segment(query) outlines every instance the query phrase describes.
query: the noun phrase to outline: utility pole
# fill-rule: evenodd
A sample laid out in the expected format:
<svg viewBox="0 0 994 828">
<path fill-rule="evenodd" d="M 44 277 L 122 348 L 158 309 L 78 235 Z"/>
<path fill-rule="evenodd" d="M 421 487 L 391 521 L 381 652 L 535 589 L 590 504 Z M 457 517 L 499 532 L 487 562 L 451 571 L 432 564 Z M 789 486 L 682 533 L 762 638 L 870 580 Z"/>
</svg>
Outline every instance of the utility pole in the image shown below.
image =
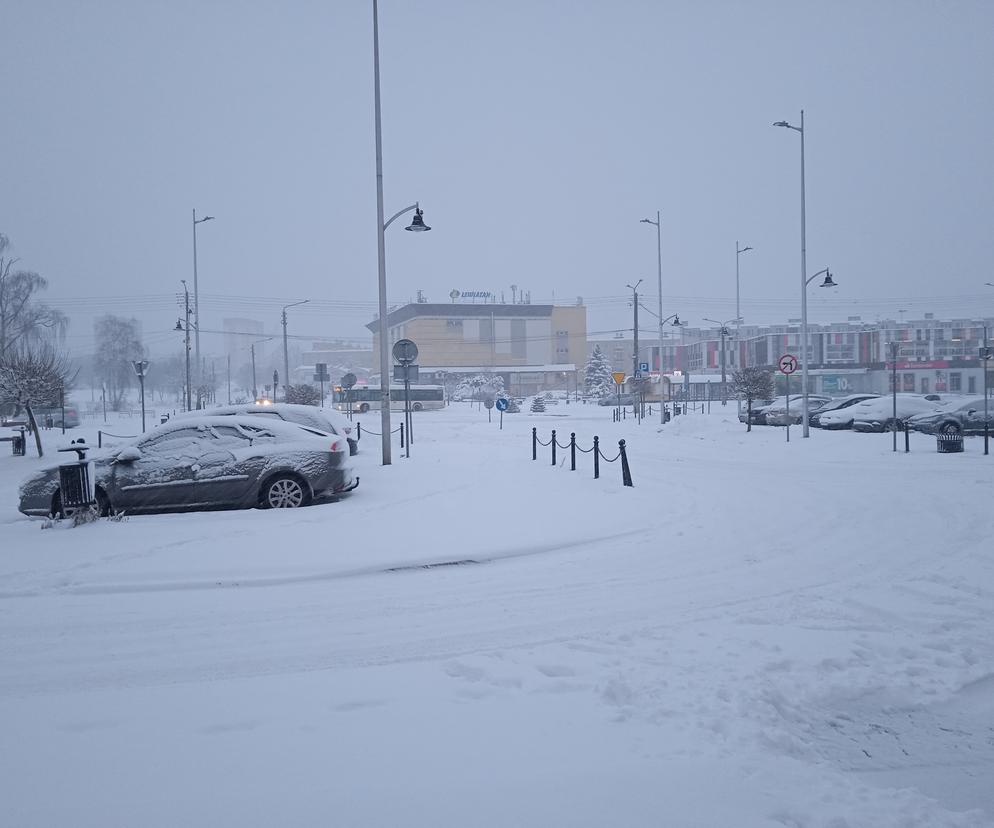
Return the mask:
<svg viewBox="0 0 994 828">
<path fill-rule="evenodd" d="M 301 300 L 301 301 L 289 304 L 284 306 L 282 312 L 283 341 L 284 363 L 284 402 L 290 402 L 287 395 L 290 384 L 290 377 L 288 361 L 287 309 L 291 307 L 307 303 L 310 300 Z M 274 403 L 276 394 L 274 389 Z"/>
<path fill-rule="evenodd" d="M 189 297 L 189 291 L 185 280 L 180 280 L 184 287 L 185 315 L 185 327 L 177 322 L 177 330 L 185 330 L 185 402 L 187 411 L 191 411 L 191 369 L 190 316 L 191 313 Z"/>
<path fill-rule="evenodd" d="M 661 214 L 658 210 L 655 222 L 648 218 L 640 220 L 640 223 L 654 224 L 657 230 L 657 257 L 658 295 L 658 340 L 659 362 L 660 406 L 660 425 L 665 424 L 666 408 L 665 403 L 662 398 L 663 360 L 663 327 L 664 323 L 663 316 L 662 285 L 661 246 Z"/>
<path fill-rule="evenodd" d="M 231 406 L 231 358 L 230 353 L 227 356 L 227 404 Z"/>
<path fill-rule="evenodd" d="M 252 343 L 250 347 L 251 352 L 252 372 L 252 380 L 253 400 L 258 401 L 257 381 L 255 353 L 255 343 Z"/>
<path fill-rule="evenodd" d="M 637 288 L 642 282 L 641 278 L 634 286 L 630 285 L 625 285 L 633 290 L 633 308 L 634 318 L 633 322 L 634 326 L 633 331 L 633 366 L 632 375 L 633 379 L 639 372 L 639 332 L 638 311 L 639 305 Z"/>
</svg>

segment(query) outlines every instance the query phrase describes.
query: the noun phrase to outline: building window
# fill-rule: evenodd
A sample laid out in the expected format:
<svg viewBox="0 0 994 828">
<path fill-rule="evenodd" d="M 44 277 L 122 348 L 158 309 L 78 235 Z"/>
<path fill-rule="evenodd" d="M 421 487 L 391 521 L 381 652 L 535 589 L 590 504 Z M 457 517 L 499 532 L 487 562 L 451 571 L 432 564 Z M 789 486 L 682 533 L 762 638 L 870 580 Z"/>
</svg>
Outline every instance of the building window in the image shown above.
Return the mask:
<svg viewBox="0 0 994 828">
<path fill-rule="evenodd" d="M 976 393 L 976 377 L 972 376 L 968 376 L 968 392 L 966 393 L 972 394 Z"/>
<path fill-rule="evenodd" d="M 962 388 L 962 374 L 957 372 L 952 374 L 952 371 L 949 375 L 949 388 L 950 392 L 961 392 Z"/>
<path fill-rule="evenodd" d="M 447 320 L 446 325 L 447 329 L 455 329 L 461 332 L 463 327 L 463 320 Z"/>
</svg>

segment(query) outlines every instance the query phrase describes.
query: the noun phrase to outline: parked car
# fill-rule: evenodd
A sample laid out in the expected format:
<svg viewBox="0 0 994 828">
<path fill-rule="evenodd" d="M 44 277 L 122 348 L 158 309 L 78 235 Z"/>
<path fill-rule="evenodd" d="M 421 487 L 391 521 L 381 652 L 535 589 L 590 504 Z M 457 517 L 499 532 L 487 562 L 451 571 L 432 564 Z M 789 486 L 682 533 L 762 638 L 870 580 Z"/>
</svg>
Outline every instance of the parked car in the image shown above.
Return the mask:
<svg viewBox="0 0 994 828">
<path fill-rule="evenodd" d="M 889 431 L 902 427 L 904 421 L 916 414 L 932 411 L 940 400 L 938 395 L 930 395 L 926 396 L 900 393 L 896 395 L 897 405 L 896 420 L 893 409 L 894 403 L 892 395 L 883 396 L 857 404 L 851 408 L 825 414 L 821 419 L 823 424 L 827 420 L 831 421 L 835 415 L 842 419 L 851 417 L 853 431 L 863 432 L 880 432 Z"/>
<path fill-rule="evenodd" d="M 608 394 L 599 399 L 598 404 L 602 406 L 615 406 L 619 405 L 619 394 Z M 636 401 L 635 395 L 628 393 L 624 393 L 620 395 L 620 406 L 634 405 Z"/>
<path fill-rule="evenodd" d="M 764 408 L 764 424 L 774 426 L 781 426 L 800 423 L 802 419 L 803 398 L 801 394 L 790 396 L 789 415 L 785 397 L 783 404 L 773 404 Z M 808 405 L 809 417 L 812 412 L 819 410 L 825 405 L 831 402 L 831 398 L 819 395 L 808 394 Z"/>
<path fill-rule="evenodd" d="M 272 403 L 266 404 L 246 403 L 218 407 L 207 410 L 185 412 L 175 416 L 180 417 L 213 416 L 246 415 L 257 416 L 297 423 L 344 437 L 348 442 L 350 454 L 355 455 L 358 451 L 358 441 L 354 433 L 353 423 L 344 415 L 334 410 L 314 406 L 284 403 Z"/>
<path fill-rule="evenodd" d="M 809 415 L 809 425 L 816 428 L 833 429 L 851 428 L 852 418 L 843 416 L 823 422 L 823 417 L 831 412 L 842 411 L 860 403 L 877 398 L 880 395 L 872 394 L 853 394 L 845 397 L 834 399 L 826 405 L 822 406 L 813 414 Z"/>
<path fill-rule="evenodd" d="M 758 424 L 759 410 L 774 404 L 775 399 L 770 398 L 753 400 L 751 407 L 752 419 L 753 424 Z M 748 422 L 749 414 L 749 408 L 744 400 L 738 416 L 739 421 L 744 424 Z"/>
<path fill-rule="evenodd" d="M 294 508 L 351 491 L 358 483 L 350 467 L 344 438 L 294 423 L 248 415 L 178 417 L 117 448 L 94 451 L 90 458 L 99 514 L 200 510 L 210 508 Z M 19 510 L 28 516 L 64 515 L 58 466 L 43 469 L 26 480 L 20 488 Z"/>
<path fill-rule="evenodd" d="M 63 407 L 45 407 L 32 410 L 39 428 L 62 428 L 63 420 Z M 74 428 L 80 426 L 80 415 L 77 407 L 67 403 L 64 408 L 65 428 Z"/>
<path fill-rule="evenodd" d="M 985 429 L 985 399 L 981 397 L 951 402 L 930 412 L 914 415 L 907 421 L 910 428 L 924 433 L 983 434 Z M 994 404 L 988 403 L 987 427 L 994 433 Z"/>
</svg>

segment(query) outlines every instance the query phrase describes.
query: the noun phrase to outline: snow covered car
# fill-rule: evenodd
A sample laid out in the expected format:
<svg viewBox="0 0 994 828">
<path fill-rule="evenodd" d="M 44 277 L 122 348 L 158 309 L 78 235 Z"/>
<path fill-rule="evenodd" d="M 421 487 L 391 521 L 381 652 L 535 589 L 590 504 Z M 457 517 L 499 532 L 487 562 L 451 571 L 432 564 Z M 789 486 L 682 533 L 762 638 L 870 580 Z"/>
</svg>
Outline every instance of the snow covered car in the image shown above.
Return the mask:
<svg viewBox="0 0 994 828">
<path fill-rule="evenodd" d="M 175 419 L 115 449 L 94 450 L 90 456 L 97 507 L 102 516 L 118 512 L 130 513 L 199 510 L 211 508 L 293 508 L 350 491 L 358 484 L 349 465 L 344 438 L 301 425 L 247 415 L 230 415 Z M 21 484 L 19 511 L 36 516 L 63 515 L 58 465 L 39 471 Z"/>
<path fill-rule="evenodd" d="M 809 417 L 809 425 L 816 428 L 833 429 L 843 429 L 851 427 L 852 419 L 844 416 L 823 422 L 823 416 L 833 412 L 840 411 L 869 400 L 875 399 L 880 395 L 872 394 L 854 394 L 834 399 L 829 403 L 821 407 Z"/>
<path fill-rule="evenodd" d="M 753 400 L 751 408 L 752 418 L 753 424 L 758 424 L 757 418 L 760 410 L 773 404 L 776 400 L 770 398 Z M 744 424 L 748 423 L 749 419 L 749 407 L 744 399 L 737 419 Z"/>
<path fill-rule="evenodd" d="M 821 418 L 823 423 L 834 415 L 852 418 L 852 430 L 860 432 L 879 432 L 890 431 L 903 426 L 904 421 L 916 414 L 932 411 L 940 400 L 938 395 L 917 395 L 900 393 L 896 395 L 897 403 L 896 422 L 893 409 L 894 403 L 892 394 L 869 400 L 838 412 L 828 413 Z"/>
<path fill-rule="evenodd" d="M 790 396 L 789 416 L 787 410 L 786 399 L 781 403 L 777 403 L 764 407 L 764 424 L 774 426 L 783 426 L 788 424 L 797 424 L 801 422 L 803 406 L 803 398 L 801 394 Z M 808 394 L 808 401 L 809 417 L 814 412 L 820 409 L 831 401 L 830 397 Z"/>
<path fill-rule="evenodd" d="M 985 429 L 985 401 L 982 396 L 961 402 L 952 402 L 931 412 L 915 415 L 908 420 L 908 426 L 914 430 L 926 433 L 983 434 Z M 994 404 L 988 403 L 987 425 L 989 430 L 994 431 Z"/>
<path fill-rule="evenodd" d="M 358 453 L 358 441 L 355 436 L 353 424 L 345 415 L 333 410 L 306 405 L 283 403 L 274 403 L 266 404 L 246 403 L 218 407 L 200 411 L 183 412 L 175 417 L 218 416 L 225 416 L 239 414 L 267 417 L 296 423 L 344 437 L 347 440 L 351 456 Z"/>
</svg>

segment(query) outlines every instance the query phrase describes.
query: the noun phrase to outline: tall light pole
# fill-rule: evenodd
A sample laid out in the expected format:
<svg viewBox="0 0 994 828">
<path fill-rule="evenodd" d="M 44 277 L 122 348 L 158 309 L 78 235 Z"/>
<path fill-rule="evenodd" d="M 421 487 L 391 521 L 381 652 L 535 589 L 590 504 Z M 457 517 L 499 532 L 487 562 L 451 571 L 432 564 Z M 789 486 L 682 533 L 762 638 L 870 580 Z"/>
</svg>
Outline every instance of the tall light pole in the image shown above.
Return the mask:
<svg viewBox="0 0 994 828">
<path fill-rule="evenodd" d="M 736 341 L 741 343 L 740 329 L 742 318 L 740 307 L 740 273 L 739 258 L 742 253 L 753 250 L 751 246 L 740 248 L 738 240 L 736 242 L 736 337 Z M 735 366 L 740 369 L 746 366 L 738 364 L 738 359 Z"/>
<path fill-rule="evenodd" d="M 193 260 L 194 282 L 194 307 L 195 351 L 198 378 L 201 374 L 200 335 L 198 275 L 197 260 L 197 225 L 214 219 L 214 216 L 206 216 L 197 220 L 195 207 L 193 213 Z"/>
<path fill-rule="evenodd" d="M 773 126 L 788 128 L 800 133 L 801 139 L 801 290 L 802 311 L 801 336 L 802 341 L 801 350 L 802 382 L 802 420 L 803 424 L 802 437 L 809 438 L 808 401 L 807 313 L 806 304 L 806 289 L 808 281 L 806 264 L 805 167 L 804 134 L 804 110 L 800 111 L 800 126 L 794 126 L 785 121 L 774 122 Z"/>
<path fill-rule="evenodd" d="M 725 340 L 729 333 L 727 325 L 732 322 L 738 322 L 738 319 L 734 319 L 723 322 L 714 319 L 704 318 L 704 320 L 719 325 L 720 345 L 721 348 L 720 359 L 722 390 L 722 405 L 727 405 L 726 350 Z"/>
<path fill-rule="evenodd" d="M 309 300 L 303 300 L 283 306 L 282 313 L 283 343 L 284 367 L 285 371 L 284 376 L 284 396 L 285 402 L 289 402 L 288 395 L 288 389 L 290 385 L 290 376 L 288 364 L 287 310 L 288 308 L 304 304 L 309 302 Z M 275 403 L 276 397 L 276 390 L 275 387 L 273 397 Z"/>
<path fill-rule="evenodd" d="M 661 214 L 657 210 L 657 217 L 655 221 L 648 218 L 641 219 L 639 223 L 645 223 L 656 226 L 657 232 L 657 264 L 658 286 L 658 317 L 659 321 L 658 330 L 659 372 L 660 389 L 662 388 L 663 362 L 663 317 L 661 253 Z M 665 407 L 661 402 L 660 407 L 660 424 L 665 424 Z"/>
<path fill-rule="evenodd" d="M 398 212 L 384 223 L 384 210 L 382 154 L 381 108 L 377 0 L 372 0 L 373 10 L 374 101 L 375 155 L 377 202 L 377 225 L 379 316 L 379 357 L 381 381 L 381 425 L 382 465 L 391 465 L 390 406 L 390 381 L 389 328 L 387 320 L 387 306 L 385 252 L 385 230 L 399 216 L 413 210 L 415 214 L 411 224 L 406 229 L 412 231 L 425 231 L 431 229 L 423 223 L 422 212 L 417 203 Z"/>
</svg>

